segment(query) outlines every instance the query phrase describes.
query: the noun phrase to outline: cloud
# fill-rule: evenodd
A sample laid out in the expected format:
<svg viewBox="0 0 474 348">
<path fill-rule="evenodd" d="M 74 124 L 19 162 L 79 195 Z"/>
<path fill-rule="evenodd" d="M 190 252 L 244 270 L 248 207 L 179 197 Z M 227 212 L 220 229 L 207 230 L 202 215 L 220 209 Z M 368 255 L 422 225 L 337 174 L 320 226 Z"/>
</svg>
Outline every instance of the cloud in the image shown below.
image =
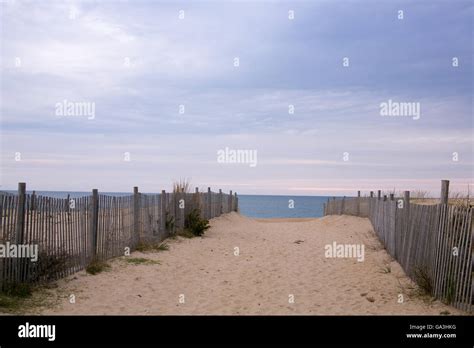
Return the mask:
<svg viewBox="0 0 474 348">
<path fill-rule="evenodd" d="M 138 184 L 149 190 L 160 190 L 174 179 L 191 175 L 198 186 L 221 183 L 232 189 L 232 183 L 248 192 L 341 192 L 350 187 L 338 184 L 349 178 L 355 186 L 368 180 L 378 183 L 388 178 L 401 185 L 408 181 L 429 187 L 441 177 L 464 179 L 472 178 L 472 54 L 470 19 L 466 14 L 473 6 L 461 1 L 454 4 L 437 2 L 428 8 L 420 4 L 401 2 L 407 16 L 403 23 L 394 17 L 398 5 L 370 2 L 371 6 L 335 2 L 268 3 L 246 2 L 233 3 L 101 2 L 56 2 L 36 3 L 16 1 L 2 4 L 2 121 L 2 187 L 13 188 L 21 178 L 41 189 L 88 189 L 93 185 L 111 191 L 121 191 Z M 216 150 L 226 147 L 258 150 L 259 166 L 219 166 L 215 159 Z M 417 121 L 407 118 L 382 118 L 378 105 L 388 99 L 421 103 L 421 118 Z M 95 103 L 96 119 L 56 117 L 54 105 L 64 100 Z M 453 56 L 459 57 L 461 64 L 456 69 L 450 64 Z M 341 59 L 347 55 L 351 66 L 344 69 Z M 123 152 L 130 152 L 132 162 L 123 162 Z M 288 20 L 289 8 L 295 9 L 295 21 Z M 22 162 L 13 161 L 15 152 L 22 152 Z M 240 57 L 240 67 L 233 67 L 234 57 Z M 350 161 L 342 161 L 343 152 L 349 153 Z M 452 161 L 453 152 L 459 153 L 459 162 Z M 185 19 L 178 19 L 180 9 L 185 10 Z"/>
</svg>

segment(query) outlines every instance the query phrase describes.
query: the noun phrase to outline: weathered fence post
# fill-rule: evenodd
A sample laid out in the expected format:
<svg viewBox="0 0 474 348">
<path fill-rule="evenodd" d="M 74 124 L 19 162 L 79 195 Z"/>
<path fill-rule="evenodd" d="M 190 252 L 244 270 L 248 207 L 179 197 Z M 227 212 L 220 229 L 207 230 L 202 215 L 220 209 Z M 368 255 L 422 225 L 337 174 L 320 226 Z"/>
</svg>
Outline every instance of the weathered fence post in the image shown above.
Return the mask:
<svg viewBox="0 0 474 348">
<path fill-rule="evenodd" d="M 26 183 L 18 183 L 18 204 L 16 224 L 16 239 L 14 242 L 17 246 L 24 243 L 25 219 L 26 187 Z M 14 265 L 14 269 L 13 273 L 17 282 L 23 281 L 23 269 L 25 258 L 16 258 L 16 260 L 10 264 Z"/>
<path fill-rule="evenodd" d="M 404 211 L 405 224 L 404 229 L 405 233 L 409 233 L 407 231 L 409 227 L 410 209 L 410 191 L 404 191 L 404 203 L 403 207 Z"/>
<path fill-rule="evenodd" d="M 36 194 L 34 190 L 33 191 L 31 197 L 31 209 L 32 211 L 36 210 Z"/>
<path fill-rule="evenodd" d="M 193 199 L 193 205 L 194 203 L 193 209 L 197 208 L 198 209 L 200 208 L 199 203 L 199 191 L 198 187 L 195 187 L 195 191 Z"/>
<path fill-rule="evenodd" d="M 139 196 L 138 187 L 135 186 L 133 190 L 133 217 L 134 235 L 137 242 L 140 238 L 139 219 Z"/>
<path fill-rule="evenodd" d="M 201 204 L 201 198 L 198 187 L 196 187 L 195 190 L 195 208 L 199 209 L 199 213 L 201 218 L 207 218 L 205 208 L 206 210 L 206 207 L 202 207 Z"/>
<path fill-rule="evenodd" d="M 234 211 L 236 211 L 237 213 L 238 209 L 238 199 L 237 192 L 235 192 L 234 195 L 235 200 L 234 204 L 235 208 L 234 206 Z"/>
<path fill-rule="evenodd" d="M 441 204 L 448 204 L 449 190 L 449 180 L 442 180 L 441 183 L 441 195 L 440 200 L 441 198 Z"/>
<path fill-rule="evenodd" d="M 466 281 L 471 281 L 471 292 L 470 299 L 471 299 L 470 303 L 466 304 L 466 311 L 471 312 L 473 308 L 473 303 L 472 299 L 474 299 L 474 258 L 471 258 L 471 278 Z M 471 252 L 471 256 L 474 252 L 474 210 L 473 212 L 471 208 L 471 229 L 470 233 L 471 243 L 471 250 L 468 252 Z M 467 296 L 470 294 L 466 294 Z"/>
<path fill-rule="evenodd" d="M 98 238 L 98 218 L 99 204 L 98 189 L 93 189 L 92 192 L 92 205 L 91 210 L 92 208 L 91 217 L 91 222 L 92 244 L 92 258 L 93 260 L 97 259 L 98 255 L 97 256 Z"/>
<path fill-rule="evenodd" d="M 410 203 L 410 191 L 404 191 L 404 208 L 409 207 Z"/>
<path fill-rule="evenodd" d="M 16 244 L 23 244 L 24 239 L 25 219 L 25 213 L 26 191 L 26 183 L 18 183 L 18 208 L 17 213 L 16 236 Z"/>
<path fill-rule="evenodd" d="M 162 232 L 166 232 L 166 191 L 164 190 L 161 191 L 160 202 L 161 207 L 160 212 L 160 228 Z"/>
<path fill-rule="evenodd" d="M 360 202 L 361 192 L 359 189 L 358 193 L 357 198 L 356 216 L 360 216 Z"/>
<path fill-rule="evenodd" d="M 387 201 L 387 197 L 385 194 L 383 197 L 383 201 Z"/>
<path fill-rule="evenodd" d="M 229 198 L 228 205 L 228 212 L 230 213 L 232 210 L 232 200 L 233 196 L 232 194 L 232 190 L 230 190 L 229 196 L 228 200 Z"/>
<path fill-rule="evenodd" d="M 370 197 L 368 207 L 368 211 L 369 209 L 368 214 L 370 219 L 372 220 L 372 212 L 374 211 L 372 211 L 374 204 L 373 200 L 374 194 L 374 192 L 372 191 L 370 191 Z"/>
<path fill-rule="evenodd" d="M 396 244 L 396 217 L 397 203 L 394 199 L 394 193 L 390 193 L 390 201 L 388 205 L 389 207 L 389 220 L 388 239 L 388 243 L 389 247 L 388 248 L 389 252 L 392 257 L 396 258 L 396 251 L 397 253 Z"/>
<path fill-rule="evenodd" d="M 341 203 L 341 206 L 340 215 L 343 215 L 344 214 L 345 206 L 345 198 L 346 198 L 344 195 Z"/>
<path fill-rule="evenodd" d="M 410 198 L 410 191 L 404 191 L 404 203 L 403 207 L 404 211 L 403 236 L 403 255 L 397 255 L 399 261 L 405 271 L 408 267 L 409 255 L 409 251 L 411 248 L 411 238 L 408 238 L 409 234 L 410 224 L 410 205 L 411 207 Z"/>
<path fill-rule="evenodd" d="M 207 219 L 211 219 L 212 217 L 212 201 L 211 203 L 212 195 L 211 189 L 212 188 L 208 187 L 207 198 Z"/>
<path fill-rule="evenodd" d="M 377 199 L 380 200 L 381 198 L 381 190 L 378 190 L 377 193 Z"/>
<path fill-rule="evenodd" d="M 69 204 L 70 200 L 70 194 L 68 194 L 66 199 L 65 200 L 65 212 L 70 212 Z"/>
<path fill-rule="evenodd" d="M 220 216 L 223 212 L 223 196 L 222 189 L 219 189 L 219 214 Z"/>
</svg>

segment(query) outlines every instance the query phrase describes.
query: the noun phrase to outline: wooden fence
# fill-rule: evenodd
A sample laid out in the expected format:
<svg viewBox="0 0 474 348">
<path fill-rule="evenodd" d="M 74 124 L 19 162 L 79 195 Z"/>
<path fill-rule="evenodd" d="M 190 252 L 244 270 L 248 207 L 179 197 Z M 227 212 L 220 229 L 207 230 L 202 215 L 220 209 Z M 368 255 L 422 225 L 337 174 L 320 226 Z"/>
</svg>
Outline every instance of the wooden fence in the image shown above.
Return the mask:
<svg viewBox="0 0 474 348">
<path fill-rule="evenodd" d="M 184 227 L 186 216 L 195 208 L 199 208 L 202 217 L 209 219 L 238 209 L 238 198 L 231 190 L 229 194 L 211 192 L 210 187 L 207 192 L 181 193 L 142 194 L 135 186 L 133 196 L 112 196 L 100 194 L 97 190 L 92 190 L 92 195 L 76 198 L 56 198 L 26 193 L 26 185 L 20 182 L 18 194 L 0 192 L 0 243 L 4 252 L 12 246 L 31 247 L 37 246 L 38 260 L 34 263 L 30 257 L 0 257 L 0 289 L 4 290 L 9 284 L 22 283 L 34 283 L 62 278 L 85 268 L 93 260 L 104 260 L 124 255 L 126 250 L 133 251 L 140 242 L 159 242 Z"/>
<path fill-rule="evenodd" d="M 376 198 L 371 191 L 370 197 L 359 197 L 328 200 L 324 208 L 325 215 L 340 214 L 355 215 L 369 218 L 378 237 L 390 255 L 399 262 L 407 275 L 435 297 L 460 309 L 471 312 L 473 308 L 474 277 L 473 272 L 474 230 L 473 209 L 470 205 L 460 206 L 448 205 L 448 182 L 443 180 L 442 187 L 441 203 L 433 205 L 423 205 L 410 203 L 410 194 L 406 190 L 403 197 L 385 196 L 381 198 L 380 192 Z"/>
</svg>

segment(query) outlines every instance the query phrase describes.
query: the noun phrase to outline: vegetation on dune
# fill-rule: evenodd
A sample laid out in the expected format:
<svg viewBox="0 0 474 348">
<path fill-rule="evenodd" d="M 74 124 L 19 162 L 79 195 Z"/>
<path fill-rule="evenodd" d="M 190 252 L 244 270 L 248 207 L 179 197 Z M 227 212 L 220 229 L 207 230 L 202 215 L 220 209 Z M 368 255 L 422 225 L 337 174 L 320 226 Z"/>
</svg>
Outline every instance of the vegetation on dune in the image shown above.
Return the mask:
<svg viewBox="0 0 474 348">
<path fill-rule="evenodd" d="M 163 251 L 169 250 L 169 248 L 168 244 L 163 242 L 161 243 L 151 242 L 147 243 L 143 242 L 141 242 L 136 246 L 136 251 L 144 252 Z"/>
<path fill-rule="evenodd" d="M 206 230 L 210 228 L 209 221 L 206 219 L 201 218 L 201 208 L 195 208 L 187 214 L 185 218 L 184 225 L 184 230 L 178 231 L 177 235 L 187 238 L 192 238 L 196 236 L 202 236 Z M 189 179 L 181 179 L 173 183 L 173 193 L 191 193 L 191 184 Z M 174 226 L 174 220 L 173 222 L 173 228 Z"/>
<path fill-rule="evenodd" d="M 429 192 L 424 190 L 416 190 L 412 192 L 410 192 L 410 197 L 414 199 L 419 199 L 423 200 L 424 199 L 428 199 L 432 198 Z"/>
<path fill-rule="evenodd" d="M 8 283 L 4 284 L 4 288 L 2 292 L 0 292 L 0 309 L 9 312 L 16 311 L 20 309 L 24 302 L 27 298 L 31 297 L 32 293 L 32 288 L 31 284 L 27 283 Z"/>
<path fill-rule="evenodd" d="M 470 197 L 470 191 L 468 186 L 468 192 L 449 192 L 448 204 L 453 206 L 464 207 L 469 207 L 472 205 L 472 201 Z M 439 204 L 441 199 L 437 198 L 433 198 L 429 192 L 424 190 L 417 190 L 410 193 L 411 197 L 411 201 L 414 203 L 420 203 Z"/>
<path fill-rule="evenodd" d="M 125 261 L 130 264 L 136 265 L 145 264 L 160 264 L 160 261 L 147 259 L 148 258 L 125 258 Z"/>
<path fill-rule="evenodd" d="M 173 193 L 190 193 L 191 191 L 191 181 L 190 183 L 189 179 L 179 179 L 179 180 L 174 182 L 173 185 Z"/>
<path fill-rule="evenodd" d="M 101 261 L 97 260 L 93 260 L 86 268 L 86 272 L 92 275 L 94 275 L 102 272 L 106 270 L 110 269 L 110 265 L 108 263 Z"/>
<path fill-rule="evenodd" d="M 190 230 L 184 229 L 180 231 L 176 234 L 179 236 L 186 238 L 194 238 L 195 236 Z"/>
<path fill-rule="evenodd" d="M 451 192 L 449 193 L 449 197 L 448 204 L 460 207 L 469 207 L 472 205 L 472 201 L 471 201 L 469 189 L 467 193 L 457 192 Z"/>
<path fill-rule="evenodd" d="M 430 295 L 432 294 L 433 286 L 433 282 L 431 277 L 428 272 L 428 269 L 425 267 L 416 267 L 414 270 L 414 278 L 415 282 L 419 287 L 426 295 Z"/>
<path fill-rule="evenodd" d="M 206 219 L 201 218 L 201 213 L 199 209 L 195 208 L 186 216 L 185 223 L 185 229 L 192 233 L 192 235 L 197 236 L 202 236 L 206 230 L 210 228 L 209 221 Z"/>
</svg>

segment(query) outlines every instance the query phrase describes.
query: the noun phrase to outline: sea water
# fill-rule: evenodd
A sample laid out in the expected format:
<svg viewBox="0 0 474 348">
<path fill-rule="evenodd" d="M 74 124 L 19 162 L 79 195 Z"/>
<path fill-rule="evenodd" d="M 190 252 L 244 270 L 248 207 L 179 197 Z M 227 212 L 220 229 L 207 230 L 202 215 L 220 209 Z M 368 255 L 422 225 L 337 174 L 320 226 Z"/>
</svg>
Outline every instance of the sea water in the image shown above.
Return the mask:
<svg viewBox="0 0 474 348">
<path fill-rule="evenodd" d="M 293 196 L 271 195 L 242 195 L 238 195 L 239 201 L 239 212 L 243 215 L 255 218 L 298 218 L 323 217 L 323 206 L 329 197 L 325 196 Z M 59 198 L 67 198 L 68 194 L 72 198 L 76 198 L 91 195 L 91 192 L 77 192 L 55 191 L 36 191 L 37 195 Z M 127 196 L 133 194 L 130 192 L 99 192 L 102 194 L 114 196 Z M 9 191 L 12 193 L 16 193 L 16 191 Z M 32 193 L 30 190 L 26 193 Z"/>
<path fill-rule="evenodd" d="M 323 217 L 323 206 L 325 202 L 327 202 L 328 197 L 322 196 L 290 196 L 268 195 L 239 195 L 239 210 L 241 214 L 249 217 L 260 218 L 296 218 L 319 217 Z"/>
</svg>

